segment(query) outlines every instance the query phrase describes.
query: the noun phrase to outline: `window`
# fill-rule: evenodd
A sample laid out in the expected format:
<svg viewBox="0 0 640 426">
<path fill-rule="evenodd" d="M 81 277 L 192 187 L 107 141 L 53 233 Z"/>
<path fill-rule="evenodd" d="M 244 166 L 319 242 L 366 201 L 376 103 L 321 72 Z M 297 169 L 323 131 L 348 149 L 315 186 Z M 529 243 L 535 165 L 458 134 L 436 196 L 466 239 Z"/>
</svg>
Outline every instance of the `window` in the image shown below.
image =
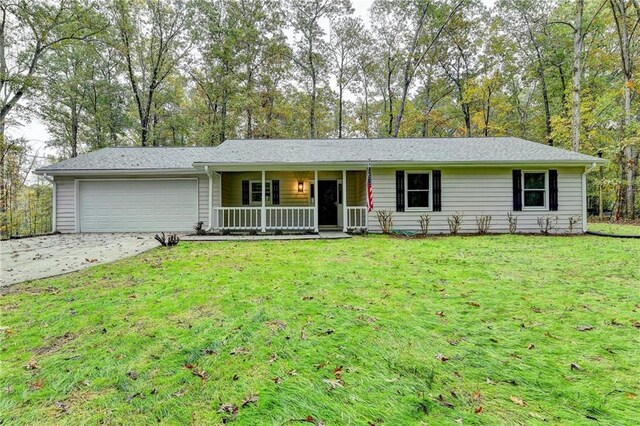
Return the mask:
<svg viewBox="0 0 640 426">
<path fill-rule="evenodd" d="M 253 205 L 262 205 L 262 185 L 261 181 L 250 181 L 250 203 Z M 271 195 L 271 181 L 266 179 L 265 184 L 265 204 L 271 204 L 272 200 Z"/>
<path fill-rule="evenodd" d="M 547 173 L 543 171 L 541 172 L 528 172 L 524 171 L 522 175 L 523 183 L 522 187 L 523 189 L 523 208 L 542 209 L 546 208 L 547 204 Z"/>
<path fill-rule="evenodd" d="M 431 172 L 405 172 L 406 186 L 406 201 L 408 209 L 429 209 L 431 204 L 430 200 L 431 198 Z"/>
</svg>

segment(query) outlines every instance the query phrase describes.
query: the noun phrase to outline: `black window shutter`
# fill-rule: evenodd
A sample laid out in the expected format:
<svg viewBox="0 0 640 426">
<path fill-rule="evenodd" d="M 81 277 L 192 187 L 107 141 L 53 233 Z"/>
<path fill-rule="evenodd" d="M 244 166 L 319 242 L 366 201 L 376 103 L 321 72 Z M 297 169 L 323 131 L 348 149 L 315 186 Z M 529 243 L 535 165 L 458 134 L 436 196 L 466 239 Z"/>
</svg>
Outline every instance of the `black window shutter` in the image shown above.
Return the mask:
<svg viewBox="0 0 640 426">
<path fill-rule="evenodd" d="M 279 180 L 272 180 L 271 184 L 272 200 L 272 204 L 275 205 L 280 205 L 280 201 Z"/>
<path fill-rule="evenodd" d="M 441 211 L 441 170 L 432 170 L 433 192 L 433 211 Z"/>
<path fill-rule="evenodd" d="M 558 211 L 558 174 L 557 170 L 549 170 L 549 209 L 552 211 Z"/>
<path fill-rule="evenodd" d="M 513 170 L 513 211 L 522 211 L 522 170 Z"/>
<path fill-rule="evenodd" d="M 396 212 L 405 212 L 405 201 L 404 197 L 405 191 L 404 187 L 405 179 L 405 173 L 401 170 L 396 170 Z"/>
<path fill-rule="evenodd" d="M 249 180 L 243 180 L 242 183 L 242 204 L 245 205 L 250 205 Z"/>
</svg>

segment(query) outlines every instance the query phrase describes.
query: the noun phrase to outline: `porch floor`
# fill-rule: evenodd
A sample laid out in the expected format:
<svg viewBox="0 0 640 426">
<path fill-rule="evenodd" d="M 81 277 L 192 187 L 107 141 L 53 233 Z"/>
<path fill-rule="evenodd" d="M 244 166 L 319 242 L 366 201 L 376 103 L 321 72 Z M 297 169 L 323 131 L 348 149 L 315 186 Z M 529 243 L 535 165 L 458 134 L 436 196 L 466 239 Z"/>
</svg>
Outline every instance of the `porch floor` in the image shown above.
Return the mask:
<svg viewBox="0 0 640 426">
<path fill-rule="evenodd" d="M 345 233 L 340 231 L 321 231 L 317 234 L 306 234 L 260 235 L 261 234 L 255 235 L 242 234 L 234 235 L 188 235 L 181 237 L 181 241 L 248 241 L 271 240 L 304 240 L 327 239 L 336 239 L 351 238 L 351 235 Z"/>
</svg>

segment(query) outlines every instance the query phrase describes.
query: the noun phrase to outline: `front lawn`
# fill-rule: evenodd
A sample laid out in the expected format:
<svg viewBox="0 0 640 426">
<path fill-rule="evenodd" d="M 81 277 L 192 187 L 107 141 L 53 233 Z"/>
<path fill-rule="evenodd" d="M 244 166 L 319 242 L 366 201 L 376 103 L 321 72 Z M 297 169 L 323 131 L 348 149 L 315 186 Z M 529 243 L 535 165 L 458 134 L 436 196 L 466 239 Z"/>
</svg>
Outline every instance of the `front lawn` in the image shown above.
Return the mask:
<svg viewBox="0 0 640 426">
<path fill-rule="evenodd" d="M 597 237 L 503 236 L 406 239 L 371 236 L 344 240 L 205 243 L 183 243 L 172 249 L 156 249 L 131 259 L 65 276 L 15 286 L 0 299 L 2 340 L 0 352 L 0 424 L 150 424 L 158 421 L 173 424 L 337 424 L 372 425 L 433 424 L 534 424 L 538 423 L 635 424 L 640 416 L 640 241 Z"/>
<path fill-rule="evenodd" d="M 593 231 L 605 233 L 615 235 L 640 235 L 640 223 L 636 224 L 621 224 L 605 222 L 597 222 L 595 223 L 588 223 L 588 230 Z"/>
</svg>

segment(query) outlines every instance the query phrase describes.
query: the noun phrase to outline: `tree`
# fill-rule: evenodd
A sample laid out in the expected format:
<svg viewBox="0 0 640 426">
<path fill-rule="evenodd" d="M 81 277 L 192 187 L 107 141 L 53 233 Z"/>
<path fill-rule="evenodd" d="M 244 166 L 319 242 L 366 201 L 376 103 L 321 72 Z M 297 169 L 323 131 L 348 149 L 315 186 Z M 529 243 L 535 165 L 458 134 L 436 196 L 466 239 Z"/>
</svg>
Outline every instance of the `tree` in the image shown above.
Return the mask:
<svg viewBox="0 0 640 426">
<path fill-rule="evenodd" d="M 320 23 L 323 18 L 333 19 L 342 13 L 351 12 L 351 5 L 349 0 L 291 0 L 288 4 L 291 10 L 291 23 L 296 37 L 291 58 L 295 63 L 302 74 L 302 82 L 307 85 L 307 90 L 309 94 L 308 120 L 309 126 L 309 138 L 317 138 L 316 123 L 319 84 L 321 80 L 326 77 L 327 59 L 327 44 L 324 38 L 325 33 Z"/>
<path fill-rule="evenodd" d="M 364 31 L 364 27 L 362 23 L 358 18 L 346 17 L 335 20 L 332 28 L 330 40 L 334 63 L 334 69 L 337 87 L 338 87 L 338 138 L 343 138 L 343 104 L 344 92 L 347 88 L 354 80 L 358 73 L 358 55 L 362 47 L 363 42 L 361 36 Z"/>
<path fill-rule="evenodd" d="M 617 199 L 616 219 L 624 214 L 628 218 L 635 218 L 635 195 L 636 187 L 635 182 L 637 177 L 639 157 L 637 139 L 631 135 L 638 130 L 634 115 L 631 108 L 633 98 L 632 91 L 636 86 L 633 80 L 634 76 L 635 34 L 640 22 L 640 4 L 635 0 L 630 2 L 623 0 L 610 0 L 610 3 L 618 39 L 622 75 L 624 80 L 623 85 L 623 100 L 622 104 L 623 110 L 621 121 L 622 154 L 623 158 L 619 159 L 621 179 L 625 182 L 626 187 L 623 192 L 621 184 Z"/>
<path fill-rule="evenodd" d="M 189 50 L 189 45 L 186 30 L 188 23 L 189 9 L 185 3 L 180 0 L 175 0 L 171 3 L 164 0 L 147 0 L 137 3 L 131 3 L 125 0 L 114 0 L 113 16 L 119 39 L 118 49 L 126 65 L 126 70 L 139 121 L 139 141 L 142 147 L 151 143 L 156 145 L 157 141 L 150 132 L 152 110 L 157 92 L 161 90 L 164 82 L 175 71 L 177 66 Z"/>
</svg>

